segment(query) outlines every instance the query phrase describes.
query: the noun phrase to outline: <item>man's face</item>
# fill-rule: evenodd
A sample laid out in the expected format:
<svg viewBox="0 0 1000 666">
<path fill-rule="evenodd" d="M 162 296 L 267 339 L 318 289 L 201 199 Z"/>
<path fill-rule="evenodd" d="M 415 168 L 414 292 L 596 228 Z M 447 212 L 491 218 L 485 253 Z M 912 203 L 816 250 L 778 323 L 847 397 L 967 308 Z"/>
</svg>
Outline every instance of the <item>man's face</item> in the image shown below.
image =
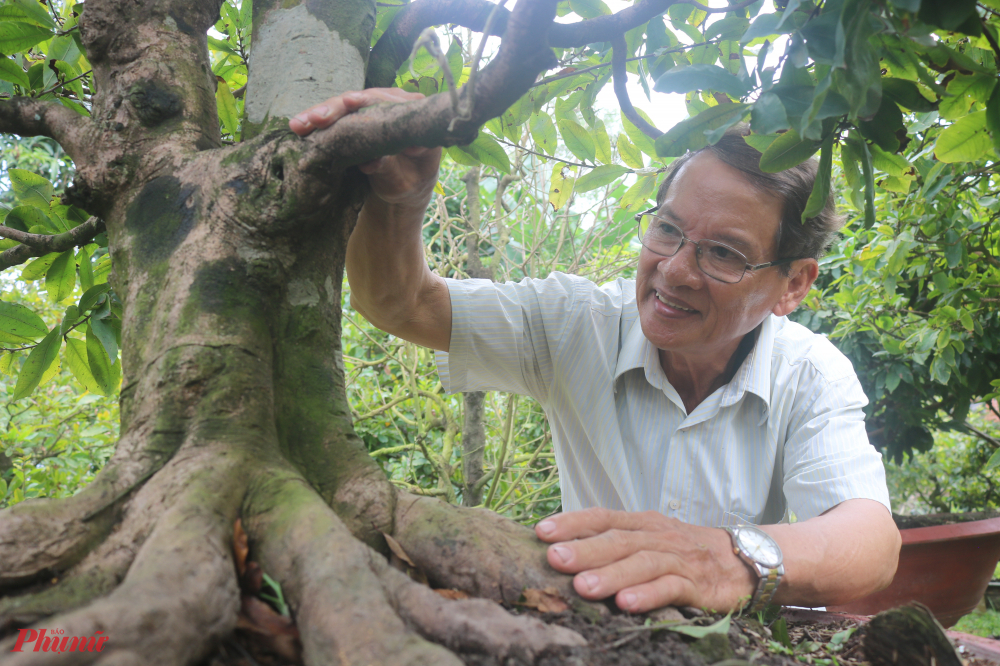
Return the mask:
<svg viewBox="0 0 1000 666">
<path fill-rule="evenodd" d="M 769 268 L 754 272 L 748 271 L 739 283 L 727 284 L 709 277 L 697 265 L 694 245 L 686 243 L 674 257 L 662 257 L 645 248 L 640 253 L 637 275 L 637 299 L 642 329 L 646 337 L 659 349 L 678 354 L 690 362 L 714 359 L 726 363 L 741 339 L 779 305 L 789 288 L 789 278 L 783 276 L 779 268 Z M 782 212 L 782 201 L 756 189 L 736 170 L 706 151 L 691 159 L 677 174 L 657 215 L 669 220 L 693 240 L 711 239 L 725 243 L 743 253 L 752 265 L 777 260 L 775 239 Z"/>
</svg>

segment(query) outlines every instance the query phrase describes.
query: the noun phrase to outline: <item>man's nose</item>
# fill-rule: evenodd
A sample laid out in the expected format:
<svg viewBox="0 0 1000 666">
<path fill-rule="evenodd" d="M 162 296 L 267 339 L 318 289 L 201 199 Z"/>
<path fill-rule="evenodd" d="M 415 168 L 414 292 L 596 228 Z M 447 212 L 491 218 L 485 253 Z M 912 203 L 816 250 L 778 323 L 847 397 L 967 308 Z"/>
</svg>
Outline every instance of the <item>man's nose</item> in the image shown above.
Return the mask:
<svg viewBox="0 0 1000 666">
<path fill-rule="evenodd" d="M 674 256 L 662 258 L 656 268 L 663 275 L 671 286 L 685 286 L 696 289 L 702 286 L 706 277 L 699 267 L 697 261 L 697 254 L 698 248 L 692 241 L 685 241 L 683 245 Z"/>
</svg>

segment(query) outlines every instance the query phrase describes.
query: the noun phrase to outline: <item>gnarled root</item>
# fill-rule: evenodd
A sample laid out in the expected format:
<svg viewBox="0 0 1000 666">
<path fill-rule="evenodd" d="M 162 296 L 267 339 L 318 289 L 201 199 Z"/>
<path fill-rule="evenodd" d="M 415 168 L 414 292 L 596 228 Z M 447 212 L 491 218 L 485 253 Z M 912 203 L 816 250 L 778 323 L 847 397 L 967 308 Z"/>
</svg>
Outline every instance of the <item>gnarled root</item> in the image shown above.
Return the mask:
<svg viewBox="0 0 1000 666">
<path fill-rule="evenodd" d="M 473 595 L 511 604 L 516 603 L 525 588 L 545 589 L 553 587 L 567 600 L 579 599 L 572 586 L 572 577 L 556 572 L 547 564 L 545 544 L 539 541 L 531 530 L 487 510 L 456 507 L 432 498 L 416 496 L 401 492 L 397 500 L 395 537 L 419 570 L 425 574 L 433 587 L 460 589 Z M 604 606 L 593 605 L 600 612 L 608 612 Z"/>
<path fill-rule="evenodd" d="M 386 598 L 376 570 L 387 566 L 383 557 L 355 539 L 336 515 L 296 473 L 275 473 L 252 492 L 244 518 L 251 545 L 251 556 L 280 581 L 301 635 L 305 662 L 312 665 L 383 664 L 395 666 L 458 665 L 462 662 L 445 649 L 428 642 L 407 627 Z"/>
<path fill-rule="evenodd" d="M 0 663 L 4 666 L 82 664 L 141 664 L 145 666 L 174 666 L 198 661 L 235 628 L 239 600 L 230 543 L 233 523 L 244 491 L 238 483 L 220 483 L 220 477 L 231 481 L 239 478 L 233 465 L 219 464 L 221 456 L 209 454 L 174 461 L 143 489 L 144 494 L 174 496 L 139 550 L 122 585 L 109 595 L 83 608 L 45 621 L 41 627 L 62 631 L 57 635 L 69 645 L 72 637 L 108 636 L 102 652 L 56 652 L 49 649 L 35 652 L 33 644 L 23 647 L 21 652 L 12 652 L 17 636 L 0 642 Z"/>
<path fill-rule="evenodd" d="M 531 663 L 542 651 L 555 646 L 581 646 L 586 644 L 585 639 L 574 631 L 555 625 L 548 625 L 534 618 L 514 616 L 493 602 L 482 599 L 448 600 L 440 596 L 428 587 L 415 583 L 402 573 L 388 567 L 381 576 L 401 616 L 424 636 L 455 650 L 496 655 L 500 657 L 514 656 Z"/>
<path fill-rule="evenodd" d="M 31 625 L 40 620 L 55 614 L 74 610 L 97 598 L 110 593 L 118 584 L 124 576 L 125 572 L 114 567 L 94 566 L 78 573 L 69 574 L 42 588 L 29 591 L 20 595 L 0 599 L 0 635 L 6 633 L 11 627 Z"/>
</svg>

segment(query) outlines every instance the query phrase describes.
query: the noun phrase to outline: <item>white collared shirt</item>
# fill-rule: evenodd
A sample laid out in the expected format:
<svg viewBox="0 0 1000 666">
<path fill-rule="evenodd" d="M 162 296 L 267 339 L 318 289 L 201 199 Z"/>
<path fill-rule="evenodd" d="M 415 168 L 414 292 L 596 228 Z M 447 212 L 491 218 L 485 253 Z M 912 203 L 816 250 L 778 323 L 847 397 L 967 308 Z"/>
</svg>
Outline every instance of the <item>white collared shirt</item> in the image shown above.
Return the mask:
<svg viewBox="0 0 1000 666">
<path fill-rule="evenodd" d="M 869 498 L 890 507 L 881 456 L 867 440 L 862 408 L 868 403 L 849 360 L 826 339 L 793 322 L 771 315 L 763 322 L 756 344 L 730 382 L 719 388 L 689 414 L 660 366 L 657 350 L 643 335 L 638 318 L 634 281 L 621 279 L 601 287 L 579 277 L 554 272 L 548 279 L 499 284 L 484 280 L 449 280 L 453 322 L 449 353 L 438 352 L 436 363 L 447 391 L 502 390 L 537 398 L 549 418 L 565 511 L 597 506 L 632 511 L 655 510 L 688 523 L 709 526 L 777 523 L 793 514 L 799 521 L 814 517 L 850 498 Z"/>
</svg>

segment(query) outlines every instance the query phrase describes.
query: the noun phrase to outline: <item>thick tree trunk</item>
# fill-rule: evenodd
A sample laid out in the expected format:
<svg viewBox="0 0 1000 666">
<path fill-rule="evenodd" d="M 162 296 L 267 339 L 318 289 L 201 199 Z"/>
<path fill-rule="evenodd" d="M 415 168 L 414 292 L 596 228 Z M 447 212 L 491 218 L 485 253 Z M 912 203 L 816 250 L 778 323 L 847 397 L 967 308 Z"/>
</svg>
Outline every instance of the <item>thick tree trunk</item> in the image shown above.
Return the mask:
<svg viewBox="0 0 1000 666">
<path fill-rule="evenodd" d="M 287 114 L 363 82 L 375 2 L 256 2 L 246 124 L 251 141 L 222 148 L 205 35 L 218 16 L 220 2 L 89 0 L 79 26 L 97 81 L 92 121 L 62 132 L 79 174 L 70 196 L 105 221 L 113 260 L 112 284 L 123 304 L 121 436 L 114 456 L 90 488 L 64 501 L 26 501 L 0 514 L 0 631 L 35 625 L 60 629 L 69 637 L 105 631 L 109 639 L 102 653 L 12 652 L 14 636 L 0 642 L 0 664 L 92 663 L 195 664 L 235 627 L 241 603 L 231 542 L 238 517 L 249 536 L 250 556 L 283 585 L 309 664 L 458 663 L 442 645 L 531 656 L 550 644 L 572 644 L 582 639 L 570 632 L 508 617 L 495 603 L 446 601 L 388 566 L 385 534 L 392 535 L 436 586 L 455 587 L 499 601 L 515 602 L 524 587 L 556 586 L 570 597 L 570 580 L 547 569 L 543 548 L 530 531 L 485 512 L 462 510 L 434 500 L 399 496 L 352 430 L 340 350 L 341 287 L 346 243 L 366 191 L 366 180 L 350 165 L 410 142 L 457 142 L 433 137 L 449 123 L 419 119 L 429 136 L 415 139 L 405 127 L 385 136 L 349 137 L 340 153 L 328 137 L 303 142 L 286 129 Z M 391 109 L 362 114 L 353 127 L 396 127 L 413 113 Z M 333 61 L 338 72 L 320 85 L 299 85 L 312 71 L 327 71 Z M 289 62 L 279 57 L 295 35 L 307 37 Z M 534 56 L 536 71 L 548 60 Z M 428 114 L 440 102 L 426 100 Z"/>
</svg>

